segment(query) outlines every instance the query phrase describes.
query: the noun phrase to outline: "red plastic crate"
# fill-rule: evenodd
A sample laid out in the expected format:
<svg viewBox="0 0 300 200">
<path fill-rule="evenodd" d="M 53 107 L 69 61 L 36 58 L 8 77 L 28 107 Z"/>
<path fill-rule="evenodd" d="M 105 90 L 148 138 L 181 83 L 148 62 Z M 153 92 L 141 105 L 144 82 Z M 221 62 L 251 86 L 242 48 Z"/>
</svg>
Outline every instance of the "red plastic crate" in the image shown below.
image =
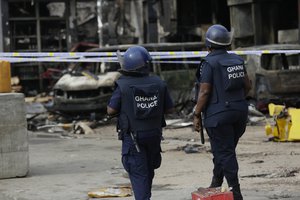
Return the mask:
<svg viewBox="0 0 300 200">
<path fill-rule="evenodd" d="M 221 192 L 221 188 L 200 188 L 196 191 L 192 192 L 192 200 L 234 200 L 233 197 L 233 193 L 230 191 Z"/>
</svg>

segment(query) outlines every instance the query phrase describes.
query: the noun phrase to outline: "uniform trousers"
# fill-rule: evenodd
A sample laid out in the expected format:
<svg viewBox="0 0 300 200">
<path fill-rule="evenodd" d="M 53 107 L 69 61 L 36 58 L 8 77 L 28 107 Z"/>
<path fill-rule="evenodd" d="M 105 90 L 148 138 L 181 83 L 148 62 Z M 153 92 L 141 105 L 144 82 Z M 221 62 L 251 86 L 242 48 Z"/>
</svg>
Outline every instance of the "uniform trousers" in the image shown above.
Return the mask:
<svg viewBox="0 0 300 200">
<path fill-rule="evenodd" d="M 122 161 L 124 168 L 128 173 L 134 194 L 136 200 L 150 200 L 151 196 L 152 183 L 155 173 L 155 169 L 159 168 L 161 163 L 161 131 L 157 130 L 150 131 L 145 131 L 137 133 L 137 141 L 140 151 L 138 153 L 132 139 L 129 134 L 125 134 L 123 138 L 122 147 Z"/>
<path fill-rule="evenodd" d="M 239 185 L 238 174 L 238 170 L 239 168 L 236 155 L 236 149 L 239 139 L 245 131 L 247 120 L 247 112 L 237 111 L 227 111 L 225 112 L 219 113 L 206 120 L 206 128 L 210 141 L 213 158 L 214 167 L 213 171 L 213 175 L 216 179 L 221 180 L 225 177 L 229 186 L 233 187 Z M 215 126 L 210 127 L 210 122 L 214 122 Z"/>
</svg>

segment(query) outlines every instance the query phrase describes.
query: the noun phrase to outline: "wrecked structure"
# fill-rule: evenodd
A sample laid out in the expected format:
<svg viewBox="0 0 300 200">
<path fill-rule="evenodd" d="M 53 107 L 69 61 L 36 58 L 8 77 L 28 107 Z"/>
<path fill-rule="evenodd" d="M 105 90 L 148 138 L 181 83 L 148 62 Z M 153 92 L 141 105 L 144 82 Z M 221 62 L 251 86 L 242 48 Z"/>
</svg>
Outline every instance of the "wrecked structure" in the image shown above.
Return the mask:
<svg viewBox="0 0 300 200">
<path fill-rule="evenodd" d="M 266 51 L 266 53 L 261 54 L 243 55 L 246 64 L 248 76 L 252 84 L 252 88 L 248 94 L 248 100 L 256 102 L 256 107 L 263 112 L 268 112 L 268 104 L 272 102 L 279 104 L 286 104 L 287 106 L 298 107 L 300 106 L 300 99 L 299 95 L 300 81 L 299 77 L 300 75 L 299 54 L 290 52 L 300 50 L 300 45 L 296 44 L 273 44 L 271 45 L 264 45 L 241 48 L 237 50 L 247 50 Z"/>
<path fill-rule="evenodd" d="M 93 48 L 92 51 L 110 51 L 114 52 L 124 44 L 147 44 L 150 51 L 182 51 L 189 50 L 198 51 L 204 49 L 204 35 L 210 24 L 219 23 L 234 31 L 233 48 L 256 49 L 258 45 L 273 44 L 278 44 L 276 49 L 281 49 L 282 45 L 298 43 L 299 37 L 299 13 L 297 9 L 300 4 L 297 0 L 284 1 L 256 0 L 191 0 L 187 3 L 181 0 L 34 0 L 1 0 L 0 5 L 1 16 L 0 23 L 1 28 L 0 37 L 0 50 L 6 52 L 62 52 L 77 51 L 81 52 Z M 95 98 L 99 102 L 103 93 L 109 97 L 113 83 L 101 90 L 96 83 L 87 90 L 65 88 L 70 86 L 63 85 L 59 79 L 72 64 L 44 62 L 46 63 L 18 63 L 12 64 L 12 76 L 16 77 L 20 85 L 19 90 L 29 96 L 34 96 L 41 92 L 54 91 L 55 106 L 65 109 L 64 103 L 76 102 L 76 98 L 91 100 Z M 250 56 L 246 58 L 249 73 L 252 79 L 253 89 L 250 98 L 256 99 L 275 98 L 292 95 L 297 98 L 299 85 L 288 84 L 289 76 L 294 76 L 298 81 L 299 62 L 296 55 L 292 55 L 293 59 L 285 59 L 292 56 L 278 55 L 264 55 L 256 58 Z M 153 72 L 163 77 L 168 83 L 178 106 L 185 106 L 188 96 L 187 92 L 192 89 L 193 75 L 197 65 L 193 64 L 165 64 L 161 65 L 157 64 L 153 67 Z M 117 65 L 112 69 L 102 69 L 107 65 L 103 63 L 94 63 L 98 70 L 94 76 L 102 76 L 101 72 L 114 71 L 119 67 Z M 280 84 L 272 84 L 276 78 L 278 70 L 286 76 Z M 68 78 L 87 79 L 85 75 Z M 177 83 L 179 78 L 183 80 L 179 88 Z M 279 66 L 280 69 L 273 70 L 272 66 Z M 269 46 L 259 48 L 266 50 Z"/>
<path fill-rule="evenodd" d="M 298 43 L 299 14 L 297 9 L 299 4 L 297 0 L 286 1 L 282 0 L 275 1 L 263 0 L 206 0 L 202 1 L 192 0 L 187 3 L 182 0 L 66 0 L 1 0 L 0 5 L 0 11 L 2 15 L 0 22 L 0 51 L 11 52 L 46 52 L 69 51 L 81 51 L 87 49 L 92 44 L 100 47 L 123 44 L 174 42 L 203 42 L 203 36 L 208 26 L 214 23 L 219 23 L 224 25 L 228 28 L 232 27 L 235 31 L 234 48 L 264 44 L 283 43 Z M 52 68 L 61 70 L 67 67 L 63 64 L 54 64 L 50 63 L 44 64 L 29 63 L 25 64 L 13 64 L 12 75 L 19 77 L 23 92 L 38 91 L 38 92 L 48 90 L 47 86 L 52 78 L 43 76 L 47 69 Z M 79 43 L 84 43 L 87 47 L 73 49 Z"/>
<path fill-rule="evenodd" d="M 113 91 L 115 85 L 114 82 L 120 75 L 117 71 L 120 67 L 118 62 L 106 62 L 102 63 L 98 62 L 83 62 L 71 67 L 56 83 L 53 88 L 54 92 L 53 99 L 53 107 L 49 109 L 65 113 L 78 113 L 104 111 L 106 110 L 106 105 Z M 176 105 L 181 112 L 187 104 L 190 103 L 190 89 L 193 88 L 197 64 L 193 64 L 185 63 L 186 58 L 176 59 L 179 63 L 161 63 L 154 60 L 151 66 L 150 72 L 163 78 L 166 82 Z M 180 50 L 185 51 L 193 50 L 194 51 L 200 48 L 204 48 L 204 44 L 199 42 L 193 43 L 161 43 L 157 44 L 153 43 L 144 44 L 144 47 L 153 52 L 168 50 L 176 51 Z M 119 50 L 123 52 L 127 49 L 129 45 L 118 45 L 106 47 L 89 49 L 86 53 L 101 52 L 115 52 Z"/>
<path fill-rule="evenodd" d="M 114 88 L 114 83 L 120 75 L 119 72 L 109 72 L 105 74 L 99 74 L 91 78 L 87 73 L 89 72 L 82 71 L 82 74 L 66 74 L 62 76 L 54 86 L 54 104 L 51 109 L 67 113 L 83 113 L 96 112 L 96 111 L 105 113 L 107 103 L 111 96 L 112 92 Z M 96 71 L 95 69 L 92 71 Z"/>
</svg>

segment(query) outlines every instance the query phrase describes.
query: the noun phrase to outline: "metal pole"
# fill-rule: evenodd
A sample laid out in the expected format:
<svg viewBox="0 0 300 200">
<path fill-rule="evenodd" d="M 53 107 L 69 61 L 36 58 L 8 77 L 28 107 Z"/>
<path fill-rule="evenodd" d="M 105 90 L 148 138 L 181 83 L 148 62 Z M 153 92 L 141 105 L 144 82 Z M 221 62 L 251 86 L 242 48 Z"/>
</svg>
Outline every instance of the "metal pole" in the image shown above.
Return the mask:
<svg viewBox="0 0 300 200">
<path fill-rule="evenodd" d="M 78 42 L 77 30 L 76 13 L 76 7 L 77 1 L 75 0 L 70 0 L 69 5 L 70 6 L 69 15 L 68 14 L 69 18 L 68 20 L 69 22 L 69 26 L 65 27 L 67 28 L 68 38 L 69 38 L 67 44 L 68 50 L 70 50 L 74 44 Z"/>
<path fill-rule="evenodd" d="M 0 20 L 0 31 L 1 29 L 0 36 L 0 52 L 3 52 L 4 49 L 3 44 L 3 29 L 4 31 L 3 24 L 2 19 L 3 19 L 2 15 L 3 11 L 2 7 L 3 1 L 1 0 L 0 3 L 0 15 L 1 13 Z"/>
<path fill-rule="evenodd" d="M 97 0 L 97 14 L 98 30 L 99 46 L 99 47 L 103 47 L 103 38 L 102 25 L 103 27 L 102 20 L 102 0 Z"/>
<path fill-rule="evenodd" d="M 37 22 L 36 26 L 37 32 L 37 48 L 38 52 L 42 52 L 42 44 L 41 27 L 41 23 L 39 10 L 39 6 L 40 6 L 39 2 L 36 2 L 35 5 L 35 10 L 37 19 L 36 24 Z M 42 63 L 39 63 L 38 66 L 39 82 L 39 87 L 40 91 L 44 89 L 43 86 L 43 80 L 40 76 L 43 72 L 43 68 Z"/>
</svg>

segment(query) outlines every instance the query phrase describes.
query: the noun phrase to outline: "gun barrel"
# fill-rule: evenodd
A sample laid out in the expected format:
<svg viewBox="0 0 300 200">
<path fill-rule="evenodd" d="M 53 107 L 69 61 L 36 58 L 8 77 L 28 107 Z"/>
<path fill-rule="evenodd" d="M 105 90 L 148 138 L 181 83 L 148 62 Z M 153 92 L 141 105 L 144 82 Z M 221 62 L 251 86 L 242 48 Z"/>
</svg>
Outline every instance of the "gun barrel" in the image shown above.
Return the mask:
<svg viewBox="0 0 300 200">
<path fill-rule="evenodd" d="M 137 143 L 136 138 L 131 131 L 130 134 L 136 149 L 138 153 L 140 153 L 140 149 L 138 144 Z"/>
<path fill-rule="evenodd" d="M 200 135 L 201 143 L 204 144 L 205 144 L 204 134 L 203 130 L 202 117 L 200 113 L 200 128 L 201 126 L 200 131 Z"/>
</svg>

